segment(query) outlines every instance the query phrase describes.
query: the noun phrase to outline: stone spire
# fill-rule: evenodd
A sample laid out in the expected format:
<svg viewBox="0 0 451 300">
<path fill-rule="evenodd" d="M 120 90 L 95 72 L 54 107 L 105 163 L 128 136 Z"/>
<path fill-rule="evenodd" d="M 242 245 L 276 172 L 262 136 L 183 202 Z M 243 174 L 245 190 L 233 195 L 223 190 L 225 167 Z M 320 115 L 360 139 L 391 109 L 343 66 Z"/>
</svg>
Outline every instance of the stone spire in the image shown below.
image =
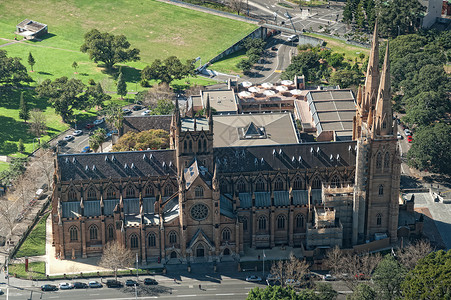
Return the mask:
<svg viewBox="0 0 451 300">
<path fill-rule="evenodd" d="M 372 43 L 368 65 L 366 76 L 365 84 L 364 97 L 364 107 L 366 111 L 369 111 L 369 108 L 375 106 L 379 82 L 380 81 L 379 66 L 379 56 L 378 33 L 378 20 L 376 19 L 373 36 Z"/>
<path fill-rule="evenodd" d="M 213 123 L 212 112 L 210 104 L 210 99 L 209 95 L 207 95 L 206 110 L 206 115 L 208 119 L 209 129 L 211 133 L 213 130 Z"/>
<path fill-rule="evenodd" d="M 389 44 L 387 41 L 387 46 L 385 56 L 382 73 L 377 96 L 377 102 L 375 114 L 376 122 L 377 133 L 381 135 L 389 135 L 393 134 L 392 117 L 391 92 L 390 72 L 389 53 Z"/>
</svg>

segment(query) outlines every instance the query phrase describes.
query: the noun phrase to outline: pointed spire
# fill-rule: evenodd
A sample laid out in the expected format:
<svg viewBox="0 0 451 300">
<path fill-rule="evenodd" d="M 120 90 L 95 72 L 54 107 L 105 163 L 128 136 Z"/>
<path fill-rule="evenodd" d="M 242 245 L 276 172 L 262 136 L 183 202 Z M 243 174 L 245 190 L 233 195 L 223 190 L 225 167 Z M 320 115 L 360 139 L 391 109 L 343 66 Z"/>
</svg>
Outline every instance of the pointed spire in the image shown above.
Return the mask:
<svg viewBox="0 0 451 300">
<path fill-rule="evenodd" d="M 357 95 L 357 103 L 360 108 L 362 101 L 362 89 L 361 85 L 359 85 Z"/>
<path fill-rule="evenodd" d="M 209 94 L 207 94 L 207 97 L 205 111 L 206 117 L 209 118 L 211 113 L 210 100 Z"/>
<path fill-rule="evenodd" d="M 387 46 L 384 60 L 383 69 L 381 75 L 381 79 L 379 84 L 379 88 L 377 98 L 377 103 L 375 116 L 377 120 L 378 126 L 378 131 L 381 135 L 385 135 L 392 134 L 393 130 L 392 121 L 391 93 L 390 73 L 389 52 L 389 44 L 387 41 Z"/>
<path fill-rule="evenodd" d="M 367 105 L 367 109 L 372 106 L 375 106 L 376 102 L 377 92 L 380 78 L 379 77 L 379 52 L 378 29 L 378 20 L 376 19 L 371 47 L 366 76 L 365 83 L 364 97 L 366 101 L 365 100 L 365 105 Z"/>
<path fill-rule="evenodd" d="M 194 117 L 193 130 L 196 131 L 197 131 L 197 121 L 195 120 L 197 120 L 195 115 Z"/>
<path fill-rule="evenodd" d="M 370 108 L 368 118 L 368 119 L 367 123 L 369 128 L 372 128 L 373 122 L 373 110 L 371 106 Z"/>
<path fill-rule="evenodd" d="M 212 181 L 212 186 L 213 190 L 215 190 L 219 189 L 219 180 L 217 174 L 217 165 L 215 162 L 214 167 L 214 169 Z"/>
<path fill-rule="evenodd" d="M 102 209 L 104 207 L 104 203 L 103 196 L 101 193 L 100 200 L 100 205 Z"/>
</svg>

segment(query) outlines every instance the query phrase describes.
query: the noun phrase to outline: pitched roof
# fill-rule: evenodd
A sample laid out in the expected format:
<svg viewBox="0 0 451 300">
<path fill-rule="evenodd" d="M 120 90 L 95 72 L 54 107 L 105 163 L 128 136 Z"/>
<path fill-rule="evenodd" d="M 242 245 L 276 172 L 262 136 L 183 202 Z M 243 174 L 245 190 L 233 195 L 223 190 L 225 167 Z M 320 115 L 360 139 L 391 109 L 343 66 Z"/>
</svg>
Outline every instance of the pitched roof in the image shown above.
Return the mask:
<svg viewBox="0 0 451 300">
<path fill-rule="evenodd" d="M 170 130 L 171 123 L 172 117 L 171 115 L 151 115 L 149 116 L 125 116 L 123 123 L 123 133 L 126 133 L 130 131 L 139 132 L 148 130 L 153 129 L 160 129 L 168 131 Z"/>
<path fill-rule="evenodd" d="M 127 177 L 162 176 L 167 175 L 172 176 L 176 176 L 175 163 L 175 150 L 152 150 L 150 151 L 119 152 L 80 154 L 63 154 L 57 156 L 58 166 L 61 172 L 61 181 L 78 180 L 86 180 L 90 178 L 96 179 L 109 178 L 117 179 Z"/>
<path fill-rule="evenodd" d="M 195 181 L 197 177 L 201 177 L 208 185 L 211 185 L 211 181 L 212 177 L 207 168 L 203 166 L 199 166 L 197 159 L 194 159 L 193 163 L 187 168 L 184 171 L 184 176 L 186 183 L 186 189 L 189 189 L 194 181 Z"/>
<path fill-rule="evenodd" d="M 223 173 L 248 172 L 262 171 L 303 169 L 319 167 L 350 166 L 355 166 L 355 160 L 356 154 L 355 147 L 356 141 L 346 141 L 342 142 L 307 143 L 301 144 L 240 147 L 223 147 L 214 149 L 215 161 L 218 168 L 218 172 Z"/>
</svg>

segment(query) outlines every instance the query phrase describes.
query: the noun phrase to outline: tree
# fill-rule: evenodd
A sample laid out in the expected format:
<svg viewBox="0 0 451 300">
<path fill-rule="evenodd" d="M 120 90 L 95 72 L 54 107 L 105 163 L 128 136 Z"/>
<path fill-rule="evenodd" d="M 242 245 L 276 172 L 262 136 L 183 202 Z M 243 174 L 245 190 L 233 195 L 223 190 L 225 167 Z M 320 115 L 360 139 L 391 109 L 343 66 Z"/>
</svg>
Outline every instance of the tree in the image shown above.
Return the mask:
<svg viewBox="0 0 451 300">
<path fill-rule="evenodd" d="M 22 60 L 17 57 L 8 57 L 6 51 L 0 49 L 0 84 L 17 84 L 22 82 L 26 82 L 28 83 L 33 81 L 31 77 L 28 74 L 27 70 L 24 65 L 20 61 Z"/>
<path fill-rule="evenodd" d="M 429 254 L 418 262 L 414 269 L 407 273 L 405 281 L 402 284 L 402 291 L 403 299 L 411 300 L 422 299 L 450 299 L 451 293 L 451 278 L 449 275 L 451 271 L 451 250 L 445 251 L 441 250 Z"/>
<path fill-rule="evenodd" d="M 24 92 L 22 92 L 20 96 L 20 101 L 19 114 L 19 118 L 25 121 L 25 124 L 30 117 L 30 113 L 27 104 L 26 100 L 24 98 Z"/>
<path fill-rule="evenodd" d="M 152 110 L 150 114 L 153 115 L 167 115 L 171 114 L 174 110 L 175 106 L 171 100 L 163 99 L 157 101 L 157 106 Z"/>
<path fill-rule="evenodd" d="M 78 74 L 77 73 L 78 64 L 75 60 L 72 65 L 72 67 L 74 70 L 74 74 Z"/>
<path fill-rule="evenodd" d="M 81 80 L 75 79 L 69 79 L 66 77 L 62 77 L 54 80 L 53 82 L 49 79 L 44 80 L 40 85 L 36 87 L 39 97 L 47 97 L 57 113 L 61 116 L 64 122 L 69 123 L 73 118 L 73 109 L 83 109 L 87 107 L 86 96 L 83 92 L 85 91 L 86 87 Z"/>
<path fill-rule="evenodd" d="M 122 136 L 120 138 L 117 143 L 113 147 L 113 151 L 133 151 L 151 149 L 166 149 L 169 145 L 169 136 L 168 132 L 160 129 L 152 129 L 150 130 L 144 131 L 136 133 L 137 132 L 128 132 Z"/>
<path fill-rule="evenodd" d="M 372 287 L 365 283 L 362 283 L 357 286 L 350 298 L 352 299 L 350 300 L 370 300 L 377 299 L 377 297 L 376 293 L 373 289 Z"/>
<path fill-rule="evenodd" d="M 342 88 L 347 88 L 351 86 L 357 86 L 361 81 L 363 77 L 363 74 L 359 71 L 361 70 L 349 69 L 341 69 L 336 71 L 331 75 L 330 79 L 330 83 L 341 86 L 339 87 Z"/>
<path fill-rule="evenodd" d="M 17 216 L 17 211 L 13 208 L 14 204 L 14 202 L 9 200 L 4 197 L 0 199 L 0 218 L 1 216 L 3 222 L 7 225 L 9 231 L 8 235 L 11 235 L 13 231 L 16 224 L 15 225 L 15 220 Z"/>
<path fill-rule="evenodd" d="M 163 82 L 154 86 L 150 89 L 146 91 L 139 92 L 135 97 L 135 101 L 141 101 L 143 105 L 147 106 L 151 110 L 157 107 L 159 100 L 175 100 L 176 96 L 173 90 L 168 83 Z M 199 91 L 195 94 L 199 95 Z"/>
<path fill-rule="evenodd" d="M 395 0 L 391 1 L 381 1 L 379 9 L 380 14 L 379 17 L 379 30 L 382 36 L 397 37 L 395 36 L 411 33 L 413 33 L 419 29 L 421 24 L 421 18 L 426 9 L 418 0 Z"/>
<path fill-rule="evenodd" d="M 422 170 L 429 170 L 427 171 L 447 174 L 451 174 L 451 157 L 449 154 L 449 149 L 451 149 L 451 125 L 443 123 L 436 123 L 432 126 L 421 127 L 416 130 L 415 137 L 411 147 L 408 152 L 407 157 L 409 166 Z"/>
<path fill-rule="evenodd" d="M 374 272 L 373 279 L 377 288 L 377 290 L 380 299 L 396 299 L 401 296 L 401 285 L 405 277 L 406 271 L 398 262 L 394 257 L 390 255 L 386 255 L 379 263 Z"/>
<path fill-rule="evenodd" d="M 21 153 L 23 153 L 25 149 L 25 147 L 22 139 L 19 139 L 18 146 L 18 151 Z"/>
<path fill-rule="evenodd" d="M 304 52 L 300 52 L 297 56 L 293 57 L 291 63 L 287 68 L 282 74 L 281 79 L 293 79 L 295 75 L 305 75 L 306 81 L 317 82 L 322 76 L 322 67 L 320 63 L 318 54 L 312 51 L 308 51 Z"/>
<path fill-rule="evenodd" d="M 401 265 L 409 271 L 413 269 L 416 265 L 419 260 L 427 256 L 433 250 L 430 244 L 427 240 L 420 240 L 416 242 L 407 246 L 407 247 L 400 249 L 395 253 Z"/>
<path fill-rule="evenodd" d="M 96 63 L 103 62 L 106 68 L 110 69 L 117 63 L 140 60 L 139 54 L 141 50 L 134 48 L 130 50 L 130 44 L 124 35 L 114 35 L 106 32 L 101 34 L 97 29 L 93 29 L 84 34 L 84 42 L 80 49 L 81 52 L 89 54 L 89 58 Z"/>
<path fill-rule="evenodd" d="M 428 126 L 435 121 L 444 118 L 451 108 L 449 99 L 445 96 L 433 90 L 426 91 L 420 92 L 412 97 L 404 97 L 403 102 L 404 100 L 406 111 L 406 115 L 401 119 L 406 123 L 413 125 L 422 126 Z"/>
<path fill-rule="evenodd" d="M 257 287 L 250 290 L 246 299 L 249 300 L 272 299 L 297 300 L 319 300 L 318 296 L 317 296 L 313 290 L 308 289 L 297 292 L 290 287 L 286 287 L 286 288 L 278 286 L 269 286 L 263 289 Z"/>
<path fill-rule="evenodd" d="M 343 266 L 344 260 L 344 255 L 341 249 L 337 246 L 335 246 L 335 247 L 326 252 L 326 258 L 324 262 L 326 267 L 330 269 L 331 274 L 338 274 L 343 271 L 344 264 Z"/>
<path fill-rule="evenodd" d="M 120 241 L 116 240 L 108 242 L 104 248 L 102 256 L 100 260 L 99 265 L 105 268 L 110 269 L 114 271 L 115 278 L 117 281 L 117 273 L 118 269 L 127 268 L 133 265 L 134 261 L 134 255 L 131 250 L 126 248 Z"/>
<path fill-rule="evenodd" d="M 31 133 L 38 138 L 42 137 L 41 136 L 46 134 L 47 130 L 46 120 L 45 116 L 40 109 L 33 109 L 30 114 L 31 118 L 30 119 L 30 130 L 29 128 L 30 133 Z"/>
<path fill-rule="evenodd" d="M 104 116 L 105 114 L 105 119 L 108 124 L 109 124 L 119 132 L 120 130 L 123 126 L 124 113 L 120 105 L 119 105 L 115 103 L 112 103 L 106 107 L 103 111 Z"/>
<path fill-rule="evenodd" d="M 242 59 L 241 61 L 236 64 L 236 67 L 242 70 L 245 74 L 249 72 L 252 68 L 253 65 L 249 59 Z"/>
<path fill-rule="evenodd" d="M 124 78 L 122 72 L 120 72 L 117 83 L 117 94 L 121 96 L 121 99 L 123 99 L 123 97 L 127 95 L 127 86 Z"/>
<path fill-rule="evenodd" d="M 179 80 L 184 78 L 188 76 L 194 76 L 195 67 L 194 64 L 195 60 L 193 59 L 187 60 L 185 64 L 182 64 L 180 60 L 175 56 L 170 56 L 163 61 L 156 59 L 150 66 L 146 66 L 141 72 L 141 76 L 142 80 L 158 80 L 169 84 L 174 80 Z"/>
<path fill-rule="evenodd" d="M 337 298 L 338 294 L 332 287 L 329 283 L 323 283 L 319 282 L 315 284 L 315 289 L 318 294 L 318 299 L 321 300 L 332 300 Z"/>
<path fill-rule="evenodd" d="M 39 171 L 40 174 L 44 174 L 47 180 L 48 189 L 51 190 L 52 188 L 52 175 L 54 174 L 53 155 L 52 151 L 49 149 L 45 149 L 45 144 L 47 144 L 48 143 L 43 143 L 40 153 L 35 162 Z"/>
<path fill-rule="evenodd" d="M 31 68 L 31 72 L 33 72 L 33 67 L 35 64 L 35 60 L 30 51 L 29 53 L 28 60 L 28 64 L 29 64 Z"/>
<path fill-rule="evenodd" d="M 98 129 L 94 131 L 92 135 L 89 136 L 89 144 L 90 148 L 92 148 L 94 152 L 98 152 L 97 151 L 100 146 L 101 152 L 103 152 L 103 143 L 105 142 L 106 138 L 106 133 L 105 129 L 101 128 L 98 128 Z"/>
<path fill-rule="evenodd" d="M 88 86 L 85 93 L 85 97 L 84 101 L 85 109 L 89 109 L 95 107 L 103 107 L 105 101 L 109 101 L 112 97 L 104 93 L 103 89 L 100 83 L 96 83 L 98 84 Z"/>
<path fill-rule="evenodd" d="M 271 273 L 280 283 L 282 287 L 283 287 L 288 279 L 292 280 L 300 283 L 304 281 L 304 276 L 309 273 L 309 265 L 303 260 L 297 259 L 291 252 L 289 260 L 280 260 L 273 264 L 271 268 Z"/>
<path fill-rule="evenodd" d="M 230 4 L 229 4 L 232 10 L 237 12 L 238 16 L 239 15 L 243 7 L 243 1 L 241 0 L 230 0 Z"/>
</svg>

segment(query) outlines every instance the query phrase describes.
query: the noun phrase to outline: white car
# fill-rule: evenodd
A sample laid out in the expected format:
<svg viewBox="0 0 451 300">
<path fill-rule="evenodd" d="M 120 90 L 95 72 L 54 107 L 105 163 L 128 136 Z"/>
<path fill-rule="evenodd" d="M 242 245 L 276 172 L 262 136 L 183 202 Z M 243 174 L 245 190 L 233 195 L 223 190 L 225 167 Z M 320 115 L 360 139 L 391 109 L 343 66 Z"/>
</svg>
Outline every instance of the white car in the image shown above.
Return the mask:
<svg viewBox="0 0 451 300">
<path fill-rule="evenodd" d="M 398 132 L 397 135 L 397 139 L 403 139 L 403 135 L 402 137 L 401 133 Z"/>
<path fill-rule="evenodd" d="M 336 277 L 335 277 L 330 274 L 326 274 L 324 277 L 324 280 L 327 281 L 335 281 L 336 279 Z"/>
<path fill-rule="evenodd" d="M 249 275 L 251 276 L 246 277 L 246 281 L 251 282 L 260 282 L 262 279 L 260 277 L 253 275 Z"/>
<path fill-rule="evenodd" d="M 149 115 L 151 111 L 149 110 L 145 110 L 145 111 L 140 114 L 142 115 Z"/>
<path fill-rule="evenodd" d="M 70 283 L 64 282 L 63 282 L 59 284 L 59 289 L 63 290 L 66 289 L 73 289 L 74 287 L 74 285 Z"/>
<path fill-rule="evenodd" d="M 64 137 L 64 141 L 67 141 L 65 142 L 73 140 L 75 138 L 71 135 L 68 135 Z"/>
<path fill-rule="evenodd" d="M 412 135 L 410 130 L 409 129 L 405 129 L 404 132 L 406 136 Z"/>
<path fill-rule="evenodd" d="M 78 136 L 83 134 L 83 131 L 81 130 L 75 130 L 73 134 L 74 136 Z"/>
<path fill-rule="evenodd" d="M 102 119 L 98 119 L 93 122 L 94 125 L 99 125 L 103 123 L 104 122 L 104 118 L 100 118 Z"/>
</svg>

